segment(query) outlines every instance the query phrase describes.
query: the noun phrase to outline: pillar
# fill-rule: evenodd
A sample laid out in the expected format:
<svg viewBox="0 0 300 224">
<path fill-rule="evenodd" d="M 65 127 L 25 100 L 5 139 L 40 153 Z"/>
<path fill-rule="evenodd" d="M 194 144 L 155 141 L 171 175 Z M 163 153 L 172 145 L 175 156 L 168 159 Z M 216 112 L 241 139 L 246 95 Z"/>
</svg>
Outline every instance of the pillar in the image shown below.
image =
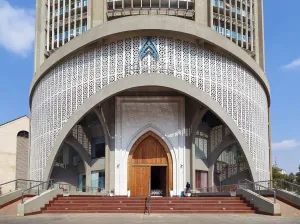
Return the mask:
<svg viewBox="0 0 300 224">
<path fill-rule="evenodd" d="M 195 21 L 202 24 L 206 26 L 210 26 L 210 18 L 209 20 L 210 10 L 211 8 L 209 4 L 212 1 L 204 0 L 196 0 L 194 4 L 195 4 Z"/>
</svg>

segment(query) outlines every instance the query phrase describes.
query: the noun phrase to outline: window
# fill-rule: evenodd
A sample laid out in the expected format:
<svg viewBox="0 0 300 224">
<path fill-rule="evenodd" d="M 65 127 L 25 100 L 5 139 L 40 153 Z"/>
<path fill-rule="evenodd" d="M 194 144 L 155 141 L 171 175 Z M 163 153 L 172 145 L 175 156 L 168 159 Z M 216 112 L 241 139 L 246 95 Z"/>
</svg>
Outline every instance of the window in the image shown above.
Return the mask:
<svg viewBox="0 0 300 224">
<path fill-rule="evenodd" d="M 17 136 L 19 137 L 23 137 L 28 138 L 29 134 L 27 131 L 22 131 L 18 132 Z"/>
<path fill-rule="evenodd" d="M 103 136 L 101 137 L 92 138 L 92 159 L 97 158 L 104 158 L 105 156 L 105 141 Z"/>
<path fill-rule="evenodd" d="M 95 192 L 99 191 L 100 190 L 105 189 L 105 170 L 101 170 L 99 171 L 92 171 L 91 180 L 92 191 Z"/>
</svg>

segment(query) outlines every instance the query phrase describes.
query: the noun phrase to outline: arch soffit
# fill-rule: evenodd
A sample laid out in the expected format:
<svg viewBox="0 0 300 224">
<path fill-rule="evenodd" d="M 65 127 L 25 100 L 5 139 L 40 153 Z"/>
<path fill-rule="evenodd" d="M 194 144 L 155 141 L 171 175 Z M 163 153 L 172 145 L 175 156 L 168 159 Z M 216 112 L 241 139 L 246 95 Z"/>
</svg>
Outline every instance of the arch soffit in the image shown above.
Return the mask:
<svg viewBox="0 0 300 224">
<path fill-rule="evenodd" d="M 160 30 L 177 32 L 193 36 L 206 41 L 228 52 L 236 58 L 244 63 L 251 69 L 261 82 L 266 92 L 269 104 L 270 102 L 270 87 L 264 71 L 260 67 L 246 52 L 231 41 L 218 34 L 211 28 L 196 22 L 176 17 L 166 16 L 157 16 L 141 15 L 139 16 L 132 16 L 110 21 L 97 26 L 86 32 L 60 48 L 46 60 L 36 72 L 33 77 L 30 88 L 30 102 L 31 102 L 33 91 L 40 78 L 53 66 L 58 62 L 80 49 L 94 42 L 115 34 L 141 30 Z"/>
<path fill-rule="evenodd" d="M 207 107 L 228 126 L 232 133 L 239 143 L 247 159 L 254 181 L 256 181 L 256 170 L 248 147 L 242 135 L 232 117 L 223 110 L 223 108 L 206 93 L 196 87 L 177 78 L 155 73 L 147 73 L 136 76 L 132 76 L 124 78 L 107 86 L 90 97 L 75 111 L 61 130 L 54 144 L 47 162 L 44 174 L 44 181 L 48 180 L 53 162 L 59 149 L 69 133 L 72 129 L 79 121 L 83 117 L 97 105 L 106 99 L 117 94 L 118 93 L 131 88 L 143 86 L 159 86 L 173 89 L 183 93 L 199 101 Z"/>
</svg>

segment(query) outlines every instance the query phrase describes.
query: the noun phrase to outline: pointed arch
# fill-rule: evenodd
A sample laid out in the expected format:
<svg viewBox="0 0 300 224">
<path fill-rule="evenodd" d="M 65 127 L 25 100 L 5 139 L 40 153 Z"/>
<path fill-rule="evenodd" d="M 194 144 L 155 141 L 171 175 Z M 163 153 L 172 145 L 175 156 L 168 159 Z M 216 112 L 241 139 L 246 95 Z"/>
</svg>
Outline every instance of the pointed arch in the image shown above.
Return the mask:
<svg viewBox="0 0 300 224">
<path fill-rule="evenodd" d="M 173 162 L 171 152 L 168 146 L 161 137 L 156 134 L 152 131 L 148 131 L 140 137 L 137 140 L 133 145 L 132 148 L 129 153 L 128 158 L 127 165 L 128 163 L 128 180 L 127 184 L 129 189 L 132 188 L 134 176 L 133 178 L 133 174 L 134 156 L 139 148 L 140 144 L 141 144 L 147 139 L 150 137 L 157 141 L 164 151 L 165 157 L 167 164 L 163 164 L 167 166 L 167 189 L 173 188 Z M 145 164 L 140 164 L 143 165 L 147 165 Z M 168 190 L 167 193 L 168 195 Z"/>
</svg>

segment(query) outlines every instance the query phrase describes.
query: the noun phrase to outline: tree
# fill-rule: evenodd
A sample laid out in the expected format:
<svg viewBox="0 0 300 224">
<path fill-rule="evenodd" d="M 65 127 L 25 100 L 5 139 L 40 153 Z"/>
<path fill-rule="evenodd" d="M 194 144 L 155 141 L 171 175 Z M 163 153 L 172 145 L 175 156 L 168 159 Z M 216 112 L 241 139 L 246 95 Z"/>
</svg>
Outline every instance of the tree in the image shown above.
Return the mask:
<svg viewBox="0 0 300 224">
<path fill-rule="evenodd" d="M 294 183 L 296 178 L 296 176 L 292 173 L 288 174 L 290 175 L 284 175 L 284 180 L 288 182 Z"/>
<path fill-rule="evenodd" d="M 274 181 L 278 180 L 282 180 L 284 177 L 284 175 L 280 173 L 278 168 L 276 167 L 272 167 L 272 178 Z"/>
</svg>

